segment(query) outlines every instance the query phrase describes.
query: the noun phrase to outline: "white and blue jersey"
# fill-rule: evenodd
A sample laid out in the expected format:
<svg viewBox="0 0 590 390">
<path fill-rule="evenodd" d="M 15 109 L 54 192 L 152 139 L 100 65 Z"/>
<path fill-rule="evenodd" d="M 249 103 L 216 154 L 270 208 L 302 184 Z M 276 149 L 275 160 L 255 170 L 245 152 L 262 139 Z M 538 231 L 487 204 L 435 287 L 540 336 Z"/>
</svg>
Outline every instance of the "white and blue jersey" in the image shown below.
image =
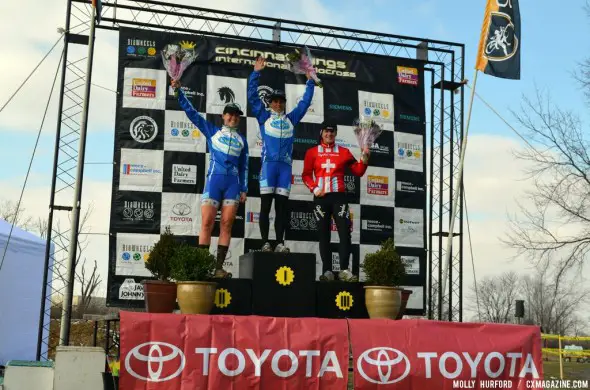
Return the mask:
<svg viewBox="0 0 590 390">
<path fill-rule="evenodd" d="M 210 162 L 207 174 L 207 181 L 201 201 L 218 206 L 223 199 L 227 203 L 239 202 L 240 192 L 248 192 L 248 146 L 246 138 L 235 129 L 224 126 L 218 127 L 203 118 L 193 106 L 180 89 L 178 89 L 178 99 L 180 106 L 185 112 L 187 116 L 197 127 L 206 138 L 210 156 Z"/>
<path fill-rule="evenodd" d="M 260 190 L 261 194 L 277 193 L 288 196 L 290 192 L 291 180 L 291 171 L 294 136 L 294 129 L 305 115 L 312 101 L 314 92 L 314 81 L 309 79 L 306 83 L 306 90 L 301 100 L 289 114 L 277 113 L 271 110 L 267 111 L 260 99 L 258 92 L 260 72 L 255 71 L 249 76 L 248 89 L 248 97 L 253 113 L 256 117 L 259 124 L 261 137 L 263 142 L 261 154 L 262 167 L 260 177 Z"/>
</svg>

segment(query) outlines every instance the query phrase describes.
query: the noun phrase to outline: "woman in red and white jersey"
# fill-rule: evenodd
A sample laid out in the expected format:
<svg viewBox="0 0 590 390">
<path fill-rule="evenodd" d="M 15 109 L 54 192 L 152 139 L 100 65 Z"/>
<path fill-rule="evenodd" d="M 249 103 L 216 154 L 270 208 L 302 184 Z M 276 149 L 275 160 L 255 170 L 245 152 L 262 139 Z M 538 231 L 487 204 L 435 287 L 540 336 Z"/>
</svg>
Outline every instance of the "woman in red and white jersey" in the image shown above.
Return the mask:
<svg viewBox="0 0 590 390">
<path fill-rule="evenodd" d="M 367 164 L 370 153 L 368 147 L 364 149 L 361 161 L 357 161 L 348 148 L 335 144 L 337 127 L 323 122 L 319 145 L 311 148 L 306 152 L 302 176 L 303 181 L 314 195 L 314 215 L 318 223 L 320 254 L 323 265 L 323 274 L 319 279 L 324 280 L 334 280 L 334 275 L 332 271 L 332 259 L 330 247 L 331 229 L 331 220 L 333 216 L 338 231 L 340 243 L 339 247 L 340 271 L 338 275 L 339 280 L 346 281 L 358 281 L 358 277 L 349 270 L 349 261 L 351 249 L 350 216 L 349 207 L 346 196 L 346 186 L 344 180 L 345 171 L 347 166 L 355 176 L 363 176 L 368 168 Z"/>
</svg>

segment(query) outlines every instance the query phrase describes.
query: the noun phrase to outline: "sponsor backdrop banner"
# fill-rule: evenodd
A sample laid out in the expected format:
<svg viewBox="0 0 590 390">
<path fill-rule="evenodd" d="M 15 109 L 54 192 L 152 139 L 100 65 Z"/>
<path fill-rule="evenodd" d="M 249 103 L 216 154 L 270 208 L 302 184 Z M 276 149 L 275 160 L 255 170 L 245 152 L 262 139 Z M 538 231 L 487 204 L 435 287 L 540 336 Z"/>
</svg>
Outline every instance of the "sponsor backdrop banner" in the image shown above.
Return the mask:
<svg viewBox="0 0 590 390">
<path fill-rule="evenodd" d="M 540 331 L 539 327 L 497 324 L 471 324 L 421 320 L 361 320 L 302 318 L 273 318 L 253 316 L 221 316 L 166 314 L 155 315 L 122 311 L 121 316 L 121 388 L 131 390 L 248 389 L 347 389 L 350 344 L 352 346 L 354 389 L 378 389 L 420 390 L 427 389 L 447 390 L 461 388 L 542 389 L 539 383 L 543 379 Z"/>
<path fill-rule="evenodd" d="M 347 390 L 349 349 L 347 323 L 341 320 L 321 319 L 279 319 L 251 316 L 150 315 L 141 313 L 121 312 L 121 388 L 128 390 L 148 390 L 239 389 L 259 388 L 264 389 L 322 389 Z"/>
<path fill-rule="evenodd" d="M 537 383 L 543 376 L 540 332 L 539 327 L 497 324 L 467 324 L 421 320 L 348 320 L 349 326 L 354 368 L 354 388 L 361 390 L 392 388 L 398 390 L 428 389 L 447 390 L 463 388 L 477 389 L 490 388 L 519 389 L 542 389 Z"/>
<path fill-rule="evenodd" d="M 306 78 L 284 70 L 283 58 L 291 49 L 274 45 L 225 39 L 121 28 L 120 33 L 113 182 L 110 234 L 110 260 L 107 303 L 111 305 L 132 307 L 144 305 L 141 281 L 150 275 L 143 267 L 151 247 L 168 225 L 179 240 L 196 245 L 200 228 L 200 199 L 204 187 L 209 158 L 205 137 L 180 109 L 163 66 L 160 51 L 166 43 L 183 41 L 194 46 L 199 58 L 185 73 L 181 81 L 185 94 L 204 118 L 220 126 L 223 107 L 230 102 L 238 102 L 244 111 L 239 130 L 247 137 L 250 152 L 248 201 L 241 208 L 232 233 L 231 252 L 225 262 L 235 277 L 239 277 L 239 255 L 261 248 L 258 220 L 260 203 L 258 179 L 260 168 L 261 138 L 258 125 L 247 99 L 247 81 L 258 55 L 267 57 L 267 66 L 261 76 L 259 94 L 263 100 L 275 88 L 284 89 L 287 95 L 287 109 L 292 109 L 302 97 Z M 321 272 L 316 223 L 312 216 L 312 195 L 300 180 L 306 150 L 317 144 L 321 123 L 327 119 L 338 126 L 337 143 L 347 147 L 359 159 L 361 151 L 353 133 L 352 121 L 360 115 L 370 116 L 386 129 L 371 147 L 370 167 L 362 179 L 347 173 L 345 178 L 352 219 L 353 271 L 364 278 L 359 269 L 366 255 L 376 251 L 382 241 L 393 235 L 397 247 L 406 262 L 409 275 L 405 287 L 414 291 L 408 305 L 407 314 L 424 315 L 426 278 L 425 255 L 426 222 L 424 91 L 423 64 L 414 60 L 344 52 L 315 50 L 316 65 L 325 88 L 316 87 L 311 107 L 295 130 L 293 171 L 289 221 L 286 234 L 287 244 L 292 250 L 317 253 L 317 277 Z M 215 227 L 210 252 L 215 253 L 219 227 Z M 338 233 L 332 229 L 333 244 L 338 244 Z M 274 239 L 273 213 L 270 238 Z"/>
</svg>

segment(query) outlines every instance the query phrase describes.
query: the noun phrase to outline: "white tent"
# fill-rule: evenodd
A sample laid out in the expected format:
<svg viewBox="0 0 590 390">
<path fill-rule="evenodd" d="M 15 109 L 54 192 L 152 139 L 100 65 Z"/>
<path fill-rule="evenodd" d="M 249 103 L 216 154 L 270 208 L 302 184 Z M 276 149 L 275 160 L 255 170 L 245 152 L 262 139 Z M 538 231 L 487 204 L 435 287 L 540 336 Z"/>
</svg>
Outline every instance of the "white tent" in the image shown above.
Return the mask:
<svg viewBox="0 0 590 390">
<path fill-rule="evenodd" d="M 8 249 L 0 270 L 0 365 L 4 365 L 10 360 L 36 360 L 37 345 L 40 314 L 46 241 L 17 227 L 13 229 L 9 243 L 8 238 L 12 225 L 4 220 L 0 219 L 0 263 L 8 241 Z M 49 309 L 43 321 L 47 329 L 49 324 Z M 48 287 L 46 297 L 50 297 L 51 291 Z M 50 253 L 52 260 L 54 249 L 52 245 Z M 49 272 L 47 281 L 51 281 L 52 276 Z M 43 345 L 42 353 L 46 353 L 47 348 Z M 44 331 L 44 340 L 47 336 L 49 331 Z M 46 310 L 51 304 L 46 300 Z"/>
</svg>

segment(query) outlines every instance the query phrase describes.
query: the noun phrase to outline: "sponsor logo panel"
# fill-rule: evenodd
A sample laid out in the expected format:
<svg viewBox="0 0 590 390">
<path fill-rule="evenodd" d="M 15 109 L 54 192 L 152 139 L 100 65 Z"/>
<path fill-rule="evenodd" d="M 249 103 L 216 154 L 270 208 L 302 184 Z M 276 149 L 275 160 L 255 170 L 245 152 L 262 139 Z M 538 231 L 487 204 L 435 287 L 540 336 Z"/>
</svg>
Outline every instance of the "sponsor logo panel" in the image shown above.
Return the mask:
<svg viewBox="0 0 590 390">
<path fill-rule="evenodd" d="M 238 104 L 244 113 L 246 113 L 247 101 L 247 80 L 243 78 L 227 77 L 223 76 L 207 75 L 206 111 L 208 114 L 222 114 L 226 105 L 230 103 Z"/>
<path fill-rule="evenodd" d="M 323 89 L 315 87 L 311 104 L 301 121 L 309 123 L 322 123 L 324 120 L 324 100 Z M 287 112 L 291 112 L 301 101 L 304 95 L 306 88 L 306 84 L 285 84 L 285 92 L 287 96 L 286 109 Z"/>
<path fill-rule="evenodd" d="M 389 207 L 393 207 L 395 199 L 394 182 L 395 182 L 394 175 L 394 169 L 374 167 L 375 166 L 369 166 L 364 176 L 360 178 L 361 192 L 361 203 L 364 204 L 384 206 Z"/>
<path fill-rule="evenodd" d="M 127 108 L 132 108 L 155 109 L 164 110 L 166 101 L 166 71 L 162 70 L 138 68 L 124 68 L 124 77 L 122 107 Z"/>
<path fill-rule="evenodd" d="M 424 211 L 420 209 L 396 208 L 395 213 L 394 234 L 396 245 L 401 246 L 424 248 Z"/>
<path fill-rule="evenodd" d="M 196 185 L 197 181 L 197 165 L 177 164 L 172 164 L 172 176 L 171 180 L 172 184 L 179 184 Z"/>
<path fill-rule="evenodd" d="M 424 157 L 423 148 L 423 137 L 420 135 L 406 133 L 396 132 L 394 134 L 394 144 L 396 149 L 395 153 L 394 168 L 399 169 L 417 172 L 423 172 Z"/>
<path fill-rule="evenodd" d="M 374 120 L 386 130 L 394 130 L 394 98 L 392 94 L 387 94 L 371 92 L 359 90 L 358 92 L 359 106 L 359 116 L 370 118 Z"/>
<path fill-rule="evenodd" d="M 120 285 L 119 289 L 118 300 L 130 300 L 137 301 L 144 300 L 144 293 L 143 284 L 135 282 L 134 278 L 129 278 L 124 280 L 124 282 Z"/>
<path fill-rule="evenodd" d="M 179 151 L 206 153 L 206 138 L 196 126 L 191 122 L 183 111 L 166 110 L 165 115 L 164 144 L 164 150 Z M 198 113 L 204 118 L 204 114 Z"/>
<path fill-rule="evenodd" d="M 145 268 L 145 263 L 149 257 L 149 253 L 155 243 L 159 241 L 160 237 L 158 234 L 143 234 L 121 233 L 116 233 L 116 252 L 115 275 L 124 275 L 148 277 L 152 276 L 150 272 Z"/>
<path fill-rule="evenodd" d="M 163 164 L 163 151 L 159 150 L 127 149 L 122 147 L 121 153 L 119 184 L 119 190 L 130 191 L 143 191 L 158 192 L 162 190 Z"/>
<path fill-rule="evenodd" d="M 188 193 L 162 193 L 162 207 L 160 228 L 162 235 L 169 226 L 172 234 L 183 236 L 197 236 L 200 229 L 201 220 L 200 207 L 200 195 Z"/>
</svg>

